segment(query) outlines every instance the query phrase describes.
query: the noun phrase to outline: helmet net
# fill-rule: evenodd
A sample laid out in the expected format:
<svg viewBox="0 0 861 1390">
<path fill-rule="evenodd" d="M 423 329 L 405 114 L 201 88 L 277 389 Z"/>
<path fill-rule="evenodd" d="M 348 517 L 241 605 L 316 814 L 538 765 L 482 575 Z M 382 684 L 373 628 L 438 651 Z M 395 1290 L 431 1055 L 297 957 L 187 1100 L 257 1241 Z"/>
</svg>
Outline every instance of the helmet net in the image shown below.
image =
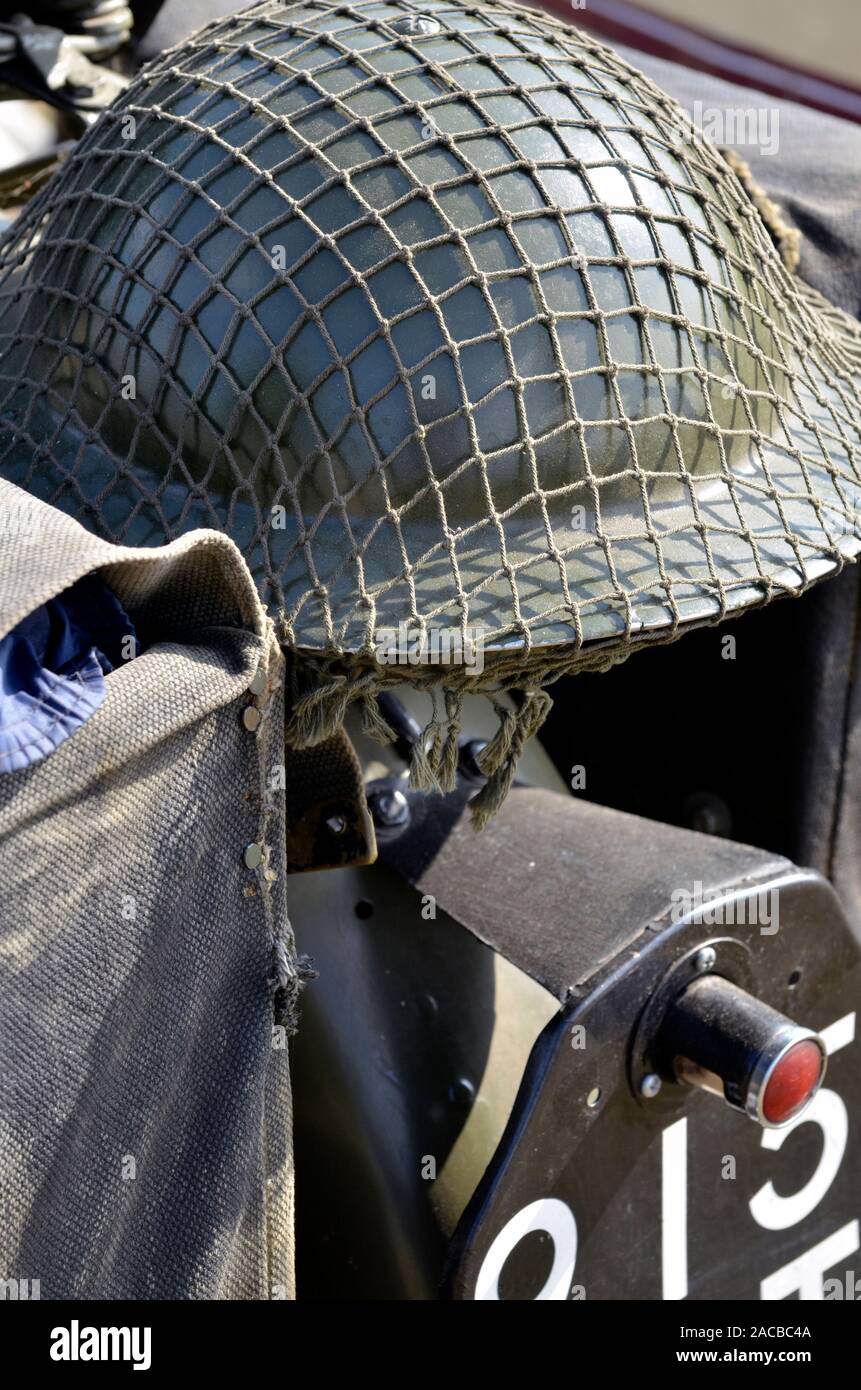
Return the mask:
<svg viewBox="0 0 861 1390">
<path fill-rule="evenodd" d="M 757 206 L 720 152 L 694 132 L 681 108 L 611 50 L 548 16 L 513 4 L 389 3 L 262 5 L 214 24 L 148 66 L 76 146 L 58 174 L 21 215 L 0 246 L 0 471 L 116 543 L 156 544 L 201 525 L 228 531 L 243 551 L 293 661 L 292 740 L 303 745 L 328 737 L 357 698 L 374 733 L 388 734 L 374 698 L 382 687 L 421 680 L 435 692 L 428 736 L 415 753 L 418 782 L 449 785 L 455 773 L 460 696 L 467 690 L 522 691 L 484 755 L 490 781 L 476 809 L 479 820 L 505 795 L 519 748 L 547 711 L 541 687 L 563 672 L 606 666 L 641 645 L 803 586 L 854 556 L 858 547 L 860 326 L 810 292 L 784 265 Z"/>
</svg>

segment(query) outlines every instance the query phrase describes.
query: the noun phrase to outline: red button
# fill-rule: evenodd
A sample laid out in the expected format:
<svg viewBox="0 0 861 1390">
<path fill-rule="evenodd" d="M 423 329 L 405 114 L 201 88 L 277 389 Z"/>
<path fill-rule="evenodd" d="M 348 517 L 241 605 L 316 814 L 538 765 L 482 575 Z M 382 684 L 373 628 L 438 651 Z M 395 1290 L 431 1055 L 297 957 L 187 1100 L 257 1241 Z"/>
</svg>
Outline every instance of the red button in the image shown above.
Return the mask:
<svg viewBox="0 0 861 1390">
<path fill-rule="evenodd" d="M 767 1122 L 774 1125 L 785 1123 L 811 1098 L 817 1088 L 823 1070 L 823 1057 L 820 1047 L 812 1040 L 803 1040 L 790 1048 L 776 1064 L 768 1080 L 762 1102 L 762 1113 Z"/>
</svg>

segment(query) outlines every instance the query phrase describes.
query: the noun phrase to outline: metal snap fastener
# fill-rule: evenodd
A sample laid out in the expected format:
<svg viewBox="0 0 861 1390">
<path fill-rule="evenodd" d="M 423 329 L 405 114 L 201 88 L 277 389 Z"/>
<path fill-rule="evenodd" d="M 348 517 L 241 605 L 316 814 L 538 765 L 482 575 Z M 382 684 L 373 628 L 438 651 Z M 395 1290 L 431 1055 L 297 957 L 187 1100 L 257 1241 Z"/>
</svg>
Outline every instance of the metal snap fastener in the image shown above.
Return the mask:
<svg viewBox="0 0 861 1390">
<path fill-rule="evenodd" d="M 253 870 L 259 868 L 263 861 L 263 846 L 259 843 L 255 842 L 248 845 L 244 852 L 244 860 L 246 867 Z"/>
<path fill-rule="evenodd" d="M 412 14 L 395 20 L 391 26 L 394 31 L 400 34 L 411 36 L 416 35 L 435 35 L 441 31 L 441 26 L 438 20 L 429 15 L 419 14 Z"/>
</svg>

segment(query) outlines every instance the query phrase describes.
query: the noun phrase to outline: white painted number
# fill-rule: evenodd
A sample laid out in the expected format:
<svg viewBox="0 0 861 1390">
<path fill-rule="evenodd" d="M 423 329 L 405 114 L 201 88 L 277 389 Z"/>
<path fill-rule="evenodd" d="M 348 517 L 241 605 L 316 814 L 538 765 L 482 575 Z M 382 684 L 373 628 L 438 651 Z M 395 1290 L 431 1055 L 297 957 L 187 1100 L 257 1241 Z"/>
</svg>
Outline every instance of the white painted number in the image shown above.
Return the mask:
<svg viewBox="0 0 861 1390">
<path fill-rule="evenodd" d="M 499 1279 L 506 1261 L 516 1247 L 525 1236 L 533 1232 L 545 1232 L 551 1237 L 554 1247 L 553 1266 L 543 1288 L 535 1296 L 535 1300 L 566 1300 L 571 1286 L 577 1254 L 577 1227 L 573 1213 L 566 1203 L 554 1198 L 539 1199 L 528 1205 L 509 1220 L 494 1240 L 483 1261 L 476 1284 L 475 1300 L 499 1300 Z"/>
<path fill-rule="evenodd" d="M 782 1129 L 763 1131 L 762 1148 L 778 1151 L 788 1136 L 804 1123 L 816 1123 L 822 1131 L 823 1143 L 821 1158 L 811 1178 L 800 1190 L 788 1196 L 779 1196 L 770 1180 L 757 1192 L 749 1203 L 751 1213 L 758 1225 L 770 1231 L 785 1230 L 799 1223 L 812 1213 L 830 1189 L 842 1162 L 848 1137 L 848 1117 L 845 1104 L 834 1091 L 821 1089 L 802 1116 Z"/>
<path fill-rule="evenodd" d="M 688 1275 L 687 1268 L 687 1119 L 681 1118 L 662 1133 L 662 1267 L 663 1297 L 664 1301 L 684 1299 L 687 1294 Z"/>
</svg>

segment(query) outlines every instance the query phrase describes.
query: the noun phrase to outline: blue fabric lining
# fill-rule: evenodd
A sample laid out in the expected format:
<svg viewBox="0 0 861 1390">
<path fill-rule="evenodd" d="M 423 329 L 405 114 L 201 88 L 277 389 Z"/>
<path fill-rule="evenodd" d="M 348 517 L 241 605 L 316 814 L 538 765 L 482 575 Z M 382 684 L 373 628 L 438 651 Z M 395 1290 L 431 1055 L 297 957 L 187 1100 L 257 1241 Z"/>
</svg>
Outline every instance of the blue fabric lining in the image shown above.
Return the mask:
<svg viewBox="0 0 861 1390">
<path fill-rule="evenodd" d="M 117 665 L 139 653 L 134 625 L 114 594 L 98 576 L 87 576 L 28 616 L 0 642 L 0 774 L 22 770 L 46 758 L 89 719 L 101 705 L 107 693 L 105 678 Z"/>
</svg>

